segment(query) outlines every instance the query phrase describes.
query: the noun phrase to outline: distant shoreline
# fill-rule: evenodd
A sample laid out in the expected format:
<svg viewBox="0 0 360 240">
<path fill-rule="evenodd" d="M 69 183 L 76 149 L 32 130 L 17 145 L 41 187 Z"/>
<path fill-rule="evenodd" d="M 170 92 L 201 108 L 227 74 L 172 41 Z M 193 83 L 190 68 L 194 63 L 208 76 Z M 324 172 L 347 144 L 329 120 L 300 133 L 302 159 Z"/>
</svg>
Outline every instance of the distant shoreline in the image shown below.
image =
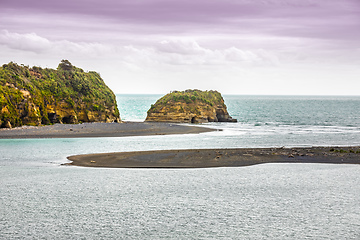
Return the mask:
<svg viewBox="0 0 360 240">
<path fill-rule="evenodd" d="M 360 147 L 311 147 L 307 148 L 248 148 L 226 149 L 200 149 L 178 150 L 145 151 L 131 152 L 107 153 L 69 156 L 68 159 L 73 162 L 65 165 L 71 165 L 87 167 L 126 168 L 199 168 L 222 167 L 234 167 L 247 166 L 265 163 L 319 163 L 342 164 L 360 164 Z"/>
<path fill-rule="evenodd" d="M 147 122 L 123 122 L 121 123 L 94 123 L 72 124 L 59 124 L 40 126 L 26 126 L 10 129 L 0 129 L 0 139 L 19 139 L 42 138 L 82 138 L 105 137 L 116 137 L 139 136 L 159 135 L 180 134 L 193 134 L 214 131 L 218 130 L 204 127 L 196 126 L 183 125 L 171 123 Z"/>
</svg>

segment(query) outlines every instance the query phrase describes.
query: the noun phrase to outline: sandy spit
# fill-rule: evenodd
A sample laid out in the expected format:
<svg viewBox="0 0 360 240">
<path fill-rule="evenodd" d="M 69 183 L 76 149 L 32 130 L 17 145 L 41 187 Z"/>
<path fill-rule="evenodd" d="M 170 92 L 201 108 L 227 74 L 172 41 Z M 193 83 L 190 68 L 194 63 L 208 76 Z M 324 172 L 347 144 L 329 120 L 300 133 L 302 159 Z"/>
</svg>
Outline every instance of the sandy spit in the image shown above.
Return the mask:
<svg viewBox="0 0 360 240">
<path fill-rule="evenodd" d="M 89 167 L 124 168 L 196 168 L 219 167 L 235 167 L 246 166 L 265 163 L 323 163 L 346 164 L 360 164 L 360 147 L 311 147 L 309 148 L 258 148 L 218 149 L 200 149 L 178 150 L 148 151 L 111 153 L 93 154 L 71 156 L 67 158 L 73 162 L 68 164 L 70 165 Z"/>
<path fill-rule="evenodd" d="M 186 134 L 207 132 L 216 130 L 204 127 L 183 125 L 170 123 L 148 122 L 124 122 L 120 123 L 94 123 L 72 124 L 58 124 L 34 127 L 28 126 L 10 129 L 0 129 L 0 139 L 12 139 L 35 138 L 70 138 L 93 137 L 116 137 L 135 136 L 156 135 L 179 134 Z"/>
</svg>

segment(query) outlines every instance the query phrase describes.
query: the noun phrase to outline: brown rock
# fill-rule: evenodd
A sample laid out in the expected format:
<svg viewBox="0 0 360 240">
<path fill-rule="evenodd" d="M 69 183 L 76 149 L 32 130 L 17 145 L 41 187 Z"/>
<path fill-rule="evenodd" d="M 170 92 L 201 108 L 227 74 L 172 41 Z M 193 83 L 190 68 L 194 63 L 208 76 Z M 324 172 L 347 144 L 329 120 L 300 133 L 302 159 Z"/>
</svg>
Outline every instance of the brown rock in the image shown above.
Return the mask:
<svg viewBox="0 0 360 240">
<path fill-rule="evenodd" d="M 221 122 L 236 122 L 237 120 L 232 118 L 227 111 L 227 108 L 221 95 L 219 92 L 215 91 L 186 90 L 181 92 L 176 91 L 168 94 L 159 99 L 148 111 L 146 121 L 167 122 L 192 123 Z"/>
<path fill-rule="evenodd" d="M 3 126 L 5 127 L 3 128 L 12 128 L 12 126 L 10 122 L 8 121 L 6 121 Z"/>
</svg>

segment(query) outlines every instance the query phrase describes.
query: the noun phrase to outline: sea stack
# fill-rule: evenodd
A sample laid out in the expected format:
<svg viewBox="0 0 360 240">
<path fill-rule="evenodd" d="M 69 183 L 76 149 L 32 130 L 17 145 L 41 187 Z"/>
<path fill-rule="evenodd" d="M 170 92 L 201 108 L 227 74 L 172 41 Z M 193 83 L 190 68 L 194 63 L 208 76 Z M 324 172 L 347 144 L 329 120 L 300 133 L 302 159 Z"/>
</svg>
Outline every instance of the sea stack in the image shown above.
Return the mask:
<svg viewBox="0 0 360 240">
<path fill-rule="evenodd" d="M 160 98 L 148 111 L 146 121 L 159 122 L 191 123 L 221 122 L 237 122 L 237 120 L 232 118 L 228 113 L 224 100 L 220 93 L 216 91 L 203 91 L 194 89 L 196 90 L 174 91 Z"/>
<path fill-rule="evenodd" d="M 80 68 L 75 67 L 67 60 L 62 60 L 56 70 L 47 68 L 43 69 L 39 67 L 29 67 L 11 62 L 0 67 L 0 127 L 10 128 L 25 125 L 38 125 L 56 123 L 104 122 L 119 122 L 121 121 L 116 102 L 115 94 L 111 90 L 104 82 L 98 73 L 94 72 L 85 72 Z"/>
</svg>

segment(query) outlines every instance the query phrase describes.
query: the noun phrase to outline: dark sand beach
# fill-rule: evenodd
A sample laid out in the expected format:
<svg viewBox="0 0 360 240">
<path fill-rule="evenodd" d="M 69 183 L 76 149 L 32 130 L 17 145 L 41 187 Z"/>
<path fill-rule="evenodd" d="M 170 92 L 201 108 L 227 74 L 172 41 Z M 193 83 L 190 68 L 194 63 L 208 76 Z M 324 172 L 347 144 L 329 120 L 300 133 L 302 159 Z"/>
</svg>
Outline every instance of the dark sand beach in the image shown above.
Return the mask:
<svg viewBox="0 0 360 240">
<path fill-rule="evenodd" d="M 220 167 L 233 167 L 246 166 L 265 163 L 322 163 L 345 164 L 360 164 L 360 147 L 310 147 L 308 148 L 270 148 L 228 149 L 202 149 L 150 151 L 94 154 L 71 156 L 67 158 L 73 162 L 68 165 L 90 167 L 125 168 L 197 168 Z"/>
<path fill-rule="evenodd" d="M 58 124 L 42 126 L 26 126 L 10 129 L 0 129 L 0 139 L 33 138 L 70 138 L 93 137 L 115 137 L 136 136 L 155 135 L 178 134 L 189 134 L 207 132 L 216 130 L 204 127 L 183 125 L 169 123 L 149 122 L 123 122 L 121 123 L 94 123 L 72 124 Z"/>
<path fill-rule="evenodd" d="M 264 163 L 279 163 L 283 162 L 298 163 L 313 163 L 360 164 L 360 147 L 309 147 L 307 148 L 260 148 L 214 149 L 165 150 L 159 151 L 151 151 L 129 152 L 94 154 L 71 156 L 67 158 L 73 162 L 68 165 L 92 167 L 125 168 L 195 168 L 218 167 L 231 167 L 246 166 Z M 0 139 L 48 138 L 70 138 L 93 137 L 116 137 L 173 134 L 194 134 L 217 130 L 203 127 L 169 123 L 149 122 L 124 122 L 122 123 L 94 123 L 72 124 L 59 124 L 35 127 L 27 126 L 11 129 L 0 129 Z"/>
</svg>

